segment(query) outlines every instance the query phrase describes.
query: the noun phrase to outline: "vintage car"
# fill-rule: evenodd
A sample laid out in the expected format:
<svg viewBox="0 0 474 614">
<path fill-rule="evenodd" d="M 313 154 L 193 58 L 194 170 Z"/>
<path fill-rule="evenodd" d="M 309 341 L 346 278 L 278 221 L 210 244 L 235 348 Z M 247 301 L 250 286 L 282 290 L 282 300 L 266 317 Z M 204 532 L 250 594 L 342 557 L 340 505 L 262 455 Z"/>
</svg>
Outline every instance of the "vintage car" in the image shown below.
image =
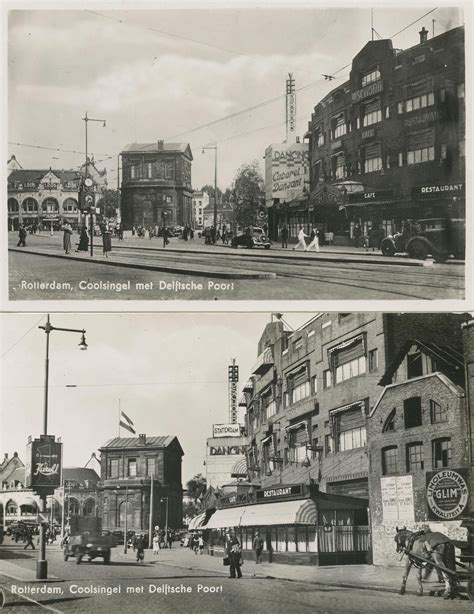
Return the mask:
<svg viewBox="0 0 474 614">
<path fill-rule="evenodd" d="M 381 241 L 380 247 L 383 255 L 392 256 L 398 253 L 407 253 L 411 259 L 425 259 L 429 254 L 438 262 L 444 262 L 452 255 L 458 259 L 465 259 L 465 219 L 431 218 L 430 219 L 412 220 L 405 222 L 402 231 L 388 236 Z"/>
<path fill-rule="evenodd" d="M 64 561 L 68 561 L 69 557 L 74 557 L 77 564 L 81 564 L 83 558 L 87 556 L 89 561 L 99 558 L 103 559 L 104 564 L 109 564 L 111 556 L 111 548 L 116 545 L 113 536 L 109 535 L 102 535 L 85 533 L 81 535 L 71 536 L 68 541 L 64 546 L 63 553 Z"/>
<path fill-rule="evenodd" d="M 235 248 L 242 246 L 247 248 L 262 247 L 269 250 L 271 246 L 271 242 L 265 234 L 264 229 L 255 227 L 252 230 L 248 229 L 232 238 L 231 242 L 231 246 Z"/>
</svg>

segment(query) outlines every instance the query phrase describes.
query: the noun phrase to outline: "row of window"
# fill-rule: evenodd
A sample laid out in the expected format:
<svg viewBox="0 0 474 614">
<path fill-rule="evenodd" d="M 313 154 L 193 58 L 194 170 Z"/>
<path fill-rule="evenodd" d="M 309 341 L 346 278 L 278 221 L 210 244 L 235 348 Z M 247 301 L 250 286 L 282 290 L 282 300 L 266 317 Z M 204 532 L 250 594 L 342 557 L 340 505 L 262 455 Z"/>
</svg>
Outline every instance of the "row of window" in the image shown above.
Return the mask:
<svg viewBox="0 0 474 614">
<path fill-rule="evenodd" d="M 36 213 L 40 210 L 40 206 L 35 198 L 28 198 L 23 201 L 21 207 L 23 212 L 28 213 Z M 60 208 L 58 201 L 52 198 L 50 199 L 46 199 L 42 202 L 41 207 L 42 212 L 46 212 L 50 213 L 55 212 L 59 212 Z M 72 198 L 67 198 L 62 205 L 62 211 L 76 211 L 78 207 L 78 204 L 76 200 Z M 14 199 L 8 199 L 8 211 L 11 213 L 17 213 L 19 210 L 19 203 Z"/>
<path fill-rule="evenodd" d="M 120 465 L 120 459 L 109 459 L 108 472 L 108 479 L 123 477 L 119 475 Z M 137 458 L 128 458 L 126 461 L 126 477 L 137 477 Z M 156 458 L 146 458 L 146 476 L 149 477 L 156 474 Z"/>
<path fill-rule="evenodd" d="M 449 467 L 451 463 L 452 453 L 451 438 L 440 438 L 431 441 L 432 455 L 432 466 L 434 470 Z M 405 464 L 403 468 L 408 473 L 424 470 L 425 463 L 424 456 L 424 446 L 423 442 L 411 442 L 405 446 Z M 399 446 L 391 446 L 382 449 L 382 471 L 383 475 L 390 475 L 399 473 L 402 469 L 399 456 Z"/>
<path fill-rule="evenodd" d="M 175 176 L 175 165 L 174 161 L 170 162 L 156 161 L 142 164 L 138 163 L 132 164 L 130 167 L 130 179 L 141 178 L 153 179 L 151 178 L 170 180 L 174 180 Z"/>
<path fill-rule="evenodd" d="M 421 397 L 412 397 L 404 400 L 403 417 L 404 428 L 407 429 L 418 427 L 423 425 L 423 417 Z M 448 413 L 447 406 L 443 406 L 435 401 L 431 399 L 429 403 L 430 409 L 430 420 L 431 424 L 442 423 L 448 421 Z M 382 432 L 392 432 L 396 430 L 397 415 L 395 407 L 388 416 L 383 426 Z"/>
</svg>

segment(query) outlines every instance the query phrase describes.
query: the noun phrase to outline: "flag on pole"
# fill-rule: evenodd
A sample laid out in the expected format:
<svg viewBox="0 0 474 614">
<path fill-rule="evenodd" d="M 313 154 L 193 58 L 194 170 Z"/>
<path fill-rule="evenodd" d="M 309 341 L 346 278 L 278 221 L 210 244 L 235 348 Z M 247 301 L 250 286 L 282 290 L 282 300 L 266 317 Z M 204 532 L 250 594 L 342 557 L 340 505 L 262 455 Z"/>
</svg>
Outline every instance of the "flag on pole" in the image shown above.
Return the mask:
<svg viewBox="0 0 474 614">
<path fill-rule="evenodd" d="M 121 410 L 120 416 L 120 420 L 119 425 L 123 428 L 134 434 L 136 434 L 133 421 Z"/>
</svg>

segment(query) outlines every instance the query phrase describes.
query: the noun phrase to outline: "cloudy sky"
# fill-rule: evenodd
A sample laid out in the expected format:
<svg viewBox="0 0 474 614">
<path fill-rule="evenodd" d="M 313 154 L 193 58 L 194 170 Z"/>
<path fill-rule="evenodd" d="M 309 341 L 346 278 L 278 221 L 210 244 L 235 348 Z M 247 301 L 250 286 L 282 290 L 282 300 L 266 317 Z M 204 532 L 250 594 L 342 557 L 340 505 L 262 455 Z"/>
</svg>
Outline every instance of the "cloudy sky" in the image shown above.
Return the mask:
<svg viewBox="0 0 474 614">
<path fill-rule="evenodd" d="M 134 422 L 137 432 L 149 435 L 177 435 L 185 452 L 183 463 L 183 483 L 198 472 L 204 472 L 205 445 L 213 423 L 228 423 L 228 398 L 227 367 L 235 357 L 240 369 L 239 393 L 257 357 L 257 342 L 264 328 L 271 318 L 270 314 L 69 314 L 59 313 L 51 315 L 51 323 L 56 327 L 86 329 L 87 351 L 79 351 L 80 334 L 52 331 L 50 338 L 49 433 L 63 437 L 65 466 L 84 466 L 94 452 L 109 439 L 117 436 L 119 398 L 122 408 Z M 27 438 L 41 434 L 43 425 L 45 333 L 37 327 L 46 321 L 45 314 L 3 314 L 0 318 L 2 353 L 0 365 L 0 459 L 6 452 L 11 456 L 16 450 L 24 462 Z M 289 314 L 285 320 L 294 328 L 309 320 L 313 314 Z"/>
<path fill-rule="evenodd" d="M 194 154 L 193 185 L 196 189 L 213 181 L 213 151 L 201 152 L 202 145 L 218 142 L 219 187 L 229 187 L 239 166 L 256 158 L 262 165 L 265 146 L 285 139 L 284 91 L 287 72 L 293 72 L 297 88 L 298 132 L 302 137 L 314 106 L 332 87 L 347 80 L 350 60 L 371 38 L 371 8 L 324 8 L 314 2 L 303 7 L 266 3 L 263 8 L 219 8 L 150 9 L 108 10 L 86 0 L 80 4 L 64 3 L 70 10 L 12 10 L 9 14 L 8 65 L 9 142 L 8 155 L 15 154 L 24 168 L 75 168 L 82 160 L 82 155 L 21 146 L 12 143 L 84 152 L 84 111 L 94 118 L 106 119 L 108 125 L 89 124 L 89 149 L 109 172 L 109 183 L 117 185 L 116 156 L 128 142 L 152 142 L 158 139 L 190 142 Z M 393 37 L 394 47 L 406 48 L 418 43 L 418 32 L 424 25 L 431 33 L 433 18 L 436 35 L 463 22 L 461 10 L 441 7 L 416 22 L 435 7 L 419 2 L 409 4 L 417 8 L 401 8 L 398 1 L 395 8 L 374 8 L 374 28 L 382 38 Z M 322 74 L 336 75 L 333 82 L 324 81 Z"/>
</svg>

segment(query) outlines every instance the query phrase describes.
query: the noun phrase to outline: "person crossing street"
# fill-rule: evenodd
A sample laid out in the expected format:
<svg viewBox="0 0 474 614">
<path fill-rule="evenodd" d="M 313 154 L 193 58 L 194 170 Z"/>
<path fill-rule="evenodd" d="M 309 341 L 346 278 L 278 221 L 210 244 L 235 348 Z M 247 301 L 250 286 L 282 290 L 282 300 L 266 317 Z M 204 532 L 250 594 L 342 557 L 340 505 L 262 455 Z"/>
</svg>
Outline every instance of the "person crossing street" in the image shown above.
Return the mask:
<svg viewBox="0 0 474 614">
<path fill-rule="evenodd" d="M 302 225 L 300 225 L 298 235 L 298 241 L 297 245 L 293 247 L 293 252 L 301 246 L 304 251 L 307 251 L 307 245 L 306 247 L 305 237 L 309 236 L 305 234 L 304 229 Z"/>
</svg>

